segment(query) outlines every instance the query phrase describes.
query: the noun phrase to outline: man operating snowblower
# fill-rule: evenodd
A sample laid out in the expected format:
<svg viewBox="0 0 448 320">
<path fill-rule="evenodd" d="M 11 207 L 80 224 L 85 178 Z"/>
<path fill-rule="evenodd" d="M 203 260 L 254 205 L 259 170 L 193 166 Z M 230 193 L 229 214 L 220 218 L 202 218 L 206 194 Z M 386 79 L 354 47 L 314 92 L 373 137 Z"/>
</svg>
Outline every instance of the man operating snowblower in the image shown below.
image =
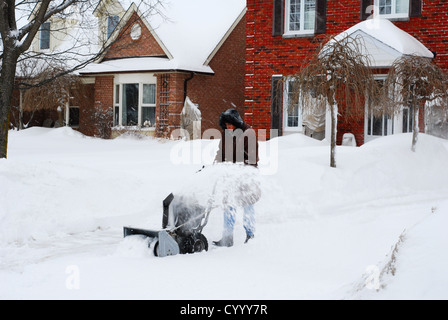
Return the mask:
<svg viewBox="0 0 448 320">
<path fill-rule="evenodd" d="M 224 133 L 220 142 L 218 151 L 215 158 L 215 163 L 228 162 L 257 167 L 258 163 L 258 143 L 255 131 L 243 121 L 237 110 L 233 109 L 228 109 L 220 115 L 219 124 Z M 259 184 L 248 181 L 243 176 L 238 179 L 240 181 L 235 181 L 235 185 L 237 192 L 237 197 L 233 197 L 234 201 L 223 201 L 224 211 L 224 228 L 221 240 L 212 242 L 217 246 L 226 247 L 233 247 L 233 238 L 235 221 L 236 207 L 242 207 L 244 212 L 243 219 L 243 225 L 246 232 L 246 238 L 245 243 L 254 238 L 255 226 L 255 216 L 254 205 L 259 199 L 261 195 Z"/>
</svg>

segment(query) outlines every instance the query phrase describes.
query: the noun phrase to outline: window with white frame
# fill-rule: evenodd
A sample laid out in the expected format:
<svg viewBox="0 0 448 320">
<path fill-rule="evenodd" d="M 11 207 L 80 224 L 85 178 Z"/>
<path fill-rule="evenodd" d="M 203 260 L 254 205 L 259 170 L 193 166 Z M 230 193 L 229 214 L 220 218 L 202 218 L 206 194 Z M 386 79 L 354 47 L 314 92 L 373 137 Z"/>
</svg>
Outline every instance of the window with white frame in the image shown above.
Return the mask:
<svg viewBox="0 0 448 320">
<path fill-rule="evenodd" d="M 115 86 L 114 99 L 114 126 L 119 126 L 120 120 L 120 85 L 116 84 Z"/>
<path fill-rule="evenodd" d="M 293 92 L 294 88 L 294 79 L 287 79 L 285 89 L 284 96 L 283 127 L 284 131 L 302 131 L 302 109 L 300 105 L 300 98 L 298 98 L 298 95 Z"/>
<path fill-rule="evenodd" d="M 114 126 L 124 126 L 150 128 L 155 128 L 156 122 L 156 84 L 154 83 L 134 82 L 136 83 L 125 83 L 115 84 L 114 91 Z"/>
<path fill-rule="evenodd" d="M 385 136 L 393 134 L 393 121 L 392 117 L 389 116 L 384 114 L 379 116 L 371 113 L 368 113 L 367 120 L 367 136 Z"/>
<path fill-rule="evenodd" d="M 394 121 L 393 117 L 385 114 L 375 114 L 369 110 L 366 113 L 365 121 L 365 125 L 366 141 L 370 138 L 385 136 L 390 135 L 394 133 Z M 376 81 L 380 87 L 383 85 L 386 77 L 377 77 Z"/>
<path fill-rule="evenodd" d="M 139 122 L 139 83 L 127 83 L 122 85 L 122 125 L 127 126 L 138 126 Z"/>
<path fill-rule="evenodd" d="M 385 18 L 409 18 L 409 0 L 375 0 L 375 4 L 379 10 L 379 15 Z"/>
<path fill-rule="evenodd" d="M 156 84 L 143 84 L 143 94 L 141 118 L 141 123 L 143 127 L 155 127 L 156 119 Z"/>
<path fill-rule="evenodd" d="M 315 29 L 316 2 L 316 0 L 286 0 L 285 13 L 285 34 L 288 35 L 313 34 Z"/>
<path fill-rule="evenodd" d="M 413 126 L 414 116 L 413 107 L 403 107 L 402 112 L 402 132 L 405 133 L 412 132 L 413 130 Z"/>
</svg>

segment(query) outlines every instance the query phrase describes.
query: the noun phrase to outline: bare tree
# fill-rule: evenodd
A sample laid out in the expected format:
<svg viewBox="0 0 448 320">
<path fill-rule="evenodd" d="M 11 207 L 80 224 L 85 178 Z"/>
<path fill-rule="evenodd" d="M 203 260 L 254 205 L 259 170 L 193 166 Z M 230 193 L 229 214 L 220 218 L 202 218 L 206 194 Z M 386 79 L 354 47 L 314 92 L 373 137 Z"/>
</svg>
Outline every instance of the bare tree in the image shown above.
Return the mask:
<svg viewBox="0 0 448 320">
<path fill-rule="evenodd" d="M 432 59 L 416 56 L 403 56 L 395 61 L 390 69 L 384 85 L 383 99 L 385 112 L 392 115 L 401 111 L 403 107 L 409 107 L 413 112 L 413 133 L 411 150 L 415 151 L 417 140 L 418 142 L 420 108 L 424 106 L 426 102 L 432 102 L 437 101 L 438 108 L 448 109 L 448 78 L 446 73 L 439 67 L 433 63 Z"/>
<path fill-rule="evenodd" d="M 112 45 L 111 41 L 104 43 L 100 43 L 96 35 L 98 30 L 98 22 L 92 13 L 102 0 L 30 0 L 26 1 L 10 0 L 0 0 L 0 34 L 1 38 L 0 49 L 0 158 L 7 158 L 7 147 L 12 95 L 15 83 L 17 67 L 20 62 L 27 59 L 35 59 L 48 66 L 63 65 L 67 67 L 38 83 L 23 81 L 19 82 L 19 87 L 23 89 L 45 85 L 57 78 L 71 73 L 98 59 Z M 61 35 L 61 40 L 64 44 L 54 51 L 37 51 L 30 50 L 33 40 L 41 29 L 44 23 L 54 18 L 68 23 L 57 24 L 51 31 Z M 161 11 L 157 8 L 162 6 L 163 0 L 140 0 L 138 6 L 143 15 L 157 14 Z"/>
<path fill-rule="evenodd" d="M 324 45 L 319 47 L 315 54 L 304 65 L 298 73 L 292 76 L 292 97 L 291 102 L 302 101 L 302 108 L 310 113 L 322 114 L 329 106 L 331 117 L 331 140 L 330 167 L 336 167 L 335 154 L 336 150 L 337 120 L 339 112 L 343 113 L 344 117 L 357 119 L 364 114 L 366 103 L 373 107 L 378 97 L 378 87 L 374 79 L 372 71 L 368 57 L 362 54 L 362 48 L 364 44 L 361 38 L 348 36 L 342 37 L 331 37 Z M 290 104 L 289 108 L 294 107 Z"/>
<path fill-rule="evenodd" d="M 26 75 L 26 86 L 22 85 L 20 88 L 20 103 L 16 106 L 11 107 L 17 111 L 11 113 L 15 118 L 17 113 L 16 126 L 18 130 L 27 128 L 33 119 L 35 112 L 39 110 L 56 110 L 60 108 L 64 109 L 74 92 L 79 92 L 77 89 L 81 86 L 80 79 L 76 75 L 64 72 L 65 68 L 61 66 L 47 67 L 42 70 L 35 70 L 40 66 L 35 64 L 36 60 L 28 59 L 26 65 L 30 67 L 29 72 L 24 72 L 22 68 L 21 76 Z M 24 122 L 24 112 L 28 112 L 30 116 L 26 124 Z M 50 82 L 46 82 L 47 79 L 54 79 Z M 62 119 L 58 119 L 61 126 L 62 124 Z"/>
</svg>

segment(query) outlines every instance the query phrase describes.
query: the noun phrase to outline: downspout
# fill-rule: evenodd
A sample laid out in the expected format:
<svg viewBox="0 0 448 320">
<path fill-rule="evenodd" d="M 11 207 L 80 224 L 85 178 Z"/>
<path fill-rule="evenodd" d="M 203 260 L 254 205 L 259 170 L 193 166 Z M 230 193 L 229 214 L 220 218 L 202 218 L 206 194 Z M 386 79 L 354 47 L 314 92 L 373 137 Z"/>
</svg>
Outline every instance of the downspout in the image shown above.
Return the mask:
<svg viewBox="0 0 448 320">
<path fill-rule="evenodd" d="M 183 101 L 185 102 L 187 95 L 188 81 L 192 80 L 195 74 L 194 72 L 191 72 L 189 77 L 184 80 L 184 97 Z"/>
</svg>

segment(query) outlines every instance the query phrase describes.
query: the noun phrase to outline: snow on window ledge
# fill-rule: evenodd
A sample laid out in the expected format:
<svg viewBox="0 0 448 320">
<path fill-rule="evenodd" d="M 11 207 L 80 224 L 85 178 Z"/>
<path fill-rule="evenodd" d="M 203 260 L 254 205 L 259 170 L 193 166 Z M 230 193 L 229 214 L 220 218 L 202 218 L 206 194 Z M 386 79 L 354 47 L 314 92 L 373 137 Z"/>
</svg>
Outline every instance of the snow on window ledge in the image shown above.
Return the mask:
<svg viewBox="0 0 448 320">
<path fill-rule="evenodd" d="M 381 13 L 380 18 L 387 19 L 391 21 L 409 21 L 410 19 L 409 14 L 405 13 L 403 14 L 382 14 Z"/>
<path fill-rule="evenodd" d="M 314 30 L 307 30 L 309 31 L 297 32 L 286 32 L 283 34 L 283 38 L 287 39 L 288 38 L 303 38 L 314 37 L 315 35 Z"/>
</svg>

